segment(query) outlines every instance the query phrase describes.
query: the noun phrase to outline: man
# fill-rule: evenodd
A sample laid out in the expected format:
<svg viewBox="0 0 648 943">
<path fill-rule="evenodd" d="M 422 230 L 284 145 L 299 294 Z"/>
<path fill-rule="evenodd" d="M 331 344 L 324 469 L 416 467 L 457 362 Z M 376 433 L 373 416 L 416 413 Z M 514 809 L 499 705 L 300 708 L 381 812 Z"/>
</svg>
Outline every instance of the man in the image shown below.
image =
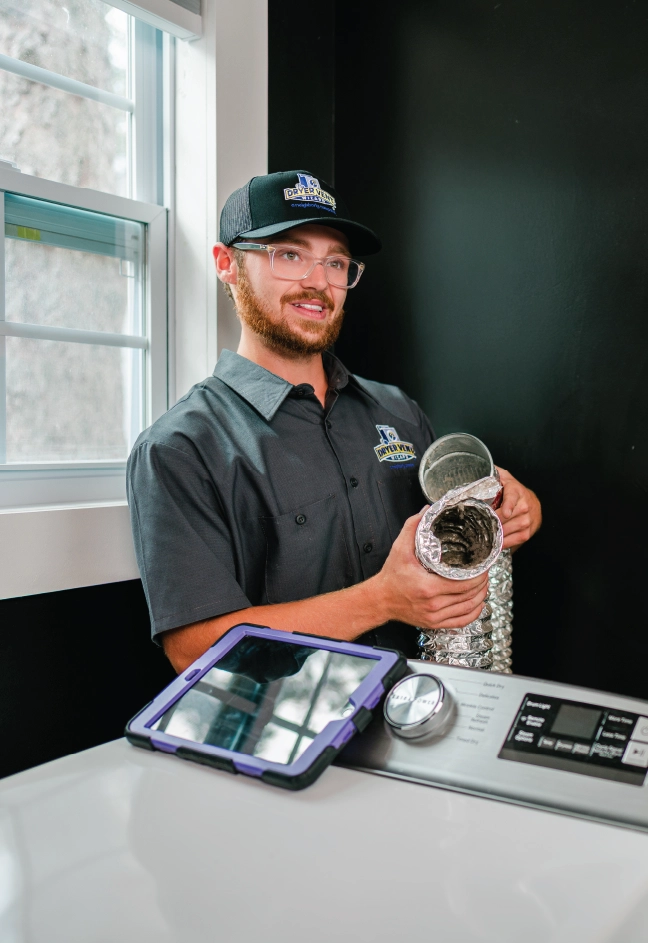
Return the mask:
<svg viewBox="0 0 648 943">
<path fill-rule="evenodd" d="M 234 624 L 245 622 L 398 648 L 411 657 L 416 653 L 416 626 L 436 628 L 463 626 L 479 616 L 488 588 L 486 576 L 456 583 L 425 572 L 414 556 L 414 534 L 422 513 L 416 467 L 434 436 L 419 406 L 398 389 L 352 376 L 328 351 L 341 330 L 346 292 L 357 284 L 364 266 L 353 257 L 378 252 L 381 244 L 373 232 L 353 220 L 334 189 L 301 170 L 257 177 L 229 197 L 221 216 L 221 240 L 213 249 L 217 273 L 233 300 L 242 326 L 238 354 L 224 350 L 212 376 L 201 382 L 138 439 L 129 460 L 128 489 L 136 551 L 153 627 L 175 669 L 180 672 Z M 503 470 L 504 498 L 500 512 L 507 547 L 518 547 L 538 529 L 541 518 L 538 498 Z"/>
</svg>

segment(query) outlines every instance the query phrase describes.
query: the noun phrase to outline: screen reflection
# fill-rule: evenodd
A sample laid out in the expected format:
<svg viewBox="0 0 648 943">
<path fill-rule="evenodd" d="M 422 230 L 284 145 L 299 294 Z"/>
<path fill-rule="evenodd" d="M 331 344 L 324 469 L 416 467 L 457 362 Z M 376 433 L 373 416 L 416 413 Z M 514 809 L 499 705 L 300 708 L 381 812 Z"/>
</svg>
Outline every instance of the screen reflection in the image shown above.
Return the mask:
<svg viewBox="0 0 648 943">
<path fill-rule="evenodd" d="M 192 742 L 213 745 L 278 763 L 289 764 L 295 761 L 330 721 L 340 719 L 352 710 L 349 698 L 375 665 L 376 660 L 260 638 L 247 635 L 158 719 L 153 728 Z"/>
</svg>

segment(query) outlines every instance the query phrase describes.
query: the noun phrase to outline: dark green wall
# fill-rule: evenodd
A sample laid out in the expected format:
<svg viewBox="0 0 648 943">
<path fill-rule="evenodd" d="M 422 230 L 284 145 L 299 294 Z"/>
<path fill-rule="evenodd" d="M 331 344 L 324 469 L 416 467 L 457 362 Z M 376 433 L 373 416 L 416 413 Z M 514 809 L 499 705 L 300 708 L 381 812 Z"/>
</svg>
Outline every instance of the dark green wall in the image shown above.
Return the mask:
<svg viewBox="0 0 648 943">
<path fill-rule="evenodd" d="M 546 510 L 543 531 L 516 558 L 515 670 L 647 697 L 648 634 L 644 631 L 648 466 L 648 393 L 644 377 L 648 346 L 648 25 L 645 4 L 596 0 L 405 0 L 387 9 L 362 0 L 336 4 L 335 31 L 334 180 L 358 217 L 375 227 L 385 241 L 384 253 L 368 262 L 362 284 L 349 296 L 347 325 L 335 350 L 359 373 L 401 385 L 425 407 L 439 434 L 460 429 L 482 436 L 500 463 L 538 491 Z M 270 100 L 270 141 L 280 137 L 285 167 L 299 151 L 299 135 Z M 282 51 L 271 46 L 271 68 Z"/>
<path fill-rule="evenodd" d="M 125 723 L 176 676 L 160 649 L 151 642 L 149 616 L 140 580 L 136 580 L 0 601 L 0 777 L 122 736 Z"/>
<path fill-rule="evenodd" d="M 269 132 L 268 159 L 270 172 L 294 169 L 303 169 L 334 184 L 335 68 L 335 0 L 324 0 L 307 12 L 302 4 L 273 0 L 268 0 L 268 27 L 269 61 L 268 88 L 270 118 L 274 129 Z"/>
</svg>

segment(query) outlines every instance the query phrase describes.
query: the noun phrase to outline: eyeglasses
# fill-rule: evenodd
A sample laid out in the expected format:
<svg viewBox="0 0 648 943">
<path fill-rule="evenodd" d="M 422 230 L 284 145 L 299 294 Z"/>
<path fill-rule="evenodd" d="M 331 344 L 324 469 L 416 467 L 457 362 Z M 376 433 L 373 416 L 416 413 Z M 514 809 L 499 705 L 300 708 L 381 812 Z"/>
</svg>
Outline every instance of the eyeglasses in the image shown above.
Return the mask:
<svg viewBox="0 0 648 943">
<path fill-rule="evenodd" d="M 357 285 L 364 270 L 365 265 L 346 256 L 338 255 L 319 258 L 304 248 L 293 246 L 279 246 L 241 242 L 234 243 L 232 247 L 240 250 L 265 251 L 269 254 L 271 270 L 276 278 L 288 280 L 302 280 L 312 273 L 317 264 L 321 264 L 328 284 L 337 287 L 349 289 Z"/>
</svg>

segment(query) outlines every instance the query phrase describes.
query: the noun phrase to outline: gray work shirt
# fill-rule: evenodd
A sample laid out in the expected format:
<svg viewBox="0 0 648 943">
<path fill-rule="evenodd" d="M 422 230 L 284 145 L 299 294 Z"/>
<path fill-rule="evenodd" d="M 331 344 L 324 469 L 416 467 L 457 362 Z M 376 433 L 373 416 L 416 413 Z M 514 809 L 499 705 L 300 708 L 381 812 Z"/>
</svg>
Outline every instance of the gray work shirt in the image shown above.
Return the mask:
<svg viewBox="0 0 648 943">
<path fill-rule="evenodd" d="M 351 586 L 379 572 L 406 518 L 426 504 L 416 477 L 420 458 L 434 438 L 428 421 L 416 403 L 397 388 L 353 376 L 330 354 L 323 355 L 330 388 L 324 409 L 309 384 L 295 386 L 235 353 L 224 350 L 212 376 L 200 383 L 138 438 L 128 462 L 127 485 L 136 554 L 150 612 L 153 634 L 255 605 L 299 600 Z M 392 623 L 361 638 L 366 642 L 392 646 L 414 655 L 416 630 Z"/>
</svg>

